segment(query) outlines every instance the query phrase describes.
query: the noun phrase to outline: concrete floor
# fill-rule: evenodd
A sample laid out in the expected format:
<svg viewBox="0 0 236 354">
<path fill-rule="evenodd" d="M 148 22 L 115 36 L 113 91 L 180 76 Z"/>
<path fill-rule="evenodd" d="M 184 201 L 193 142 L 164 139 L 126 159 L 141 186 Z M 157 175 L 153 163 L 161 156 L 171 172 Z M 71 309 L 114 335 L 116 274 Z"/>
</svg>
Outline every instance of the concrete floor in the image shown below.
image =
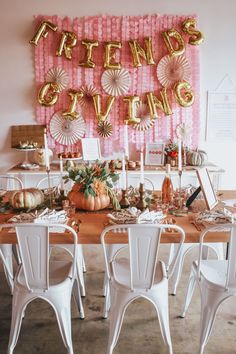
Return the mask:
<svg viewBox="0 0 236 354">
<path fill-rule="evenodd" d="M 72 303 L 72 322 L 74 354 L 106 354 L 106 349 L 108 334 L 108 326 L 109 320 L 104 320 L 101 316 L 104 299 L 101 295 L 103 282 L 103 257 L 99 246 L 84 246 L 87 269 L 86 278 L 86 285 L 87 295 L 84 301 L 86 320 L 80 320 L 74 303 Z M 127 310 L 118 343 L 113 354 L 137 354 L 141 353 L 156 354 L 166 354 L 167 350 L 163 343 L 154 308 L 149 302 L 141 299 L 133 302 Z M 28 306 L 21 330 L 20 336 L 14 354 L 62 354 L 67 353 L 62 342 L 53 311 L 47 303 L 37 300 Z M 179 318 L 184 297 L 192 257 L 195 258 L 195 252 L 187 257 L 177 296 L 169 296 L 170 318 L 170 324 L 174 354 L 197 354 L 199 334 L 199 313 L 200 309 L 199 292 L 195 292 L 193 301 L 185 319 Z M 236 304 L 233 297 L 220 307 L 211 337 L 204 354 L 231 354 L 236 353 Z M 11 298 L 1 265 L 0 267 L 0 354 L 6 354 L 9 334 L 11 313 Z M 163 258 L 167 253 L 166 246 L 162 246 Z"/>
</svg>

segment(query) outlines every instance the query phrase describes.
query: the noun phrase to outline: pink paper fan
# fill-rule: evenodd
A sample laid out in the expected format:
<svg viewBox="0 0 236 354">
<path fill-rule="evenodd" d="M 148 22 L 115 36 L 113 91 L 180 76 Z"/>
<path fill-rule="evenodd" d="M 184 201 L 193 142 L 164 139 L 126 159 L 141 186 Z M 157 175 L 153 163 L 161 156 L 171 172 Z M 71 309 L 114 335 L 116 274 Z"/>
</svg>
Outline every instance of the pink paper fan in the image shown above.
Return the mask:
<svg viewBox="0 0 236 354">
<path fill-rule="evenodd" d="M 83 94 L 83 97 L 79 100 L 82 107 L 87 108 L 92 104 L 93 104 L 93 96 L 99 93 L 96 87 L 92 85 L 85 85 L 81 87 L 80 90 Z"/>
<path fill-rule="evenodd" d="M 170 88 L 176 83 L 180 81 L 186 81 L 190 78 L 191 72 L 190 66 L 187 60 L 184 56 L 176 56 L 170 57 L 169 55 L 165 55 L 160 61 L 157 66 L 157 77 L 160 83 L 166 88 Z"/>
</svg>

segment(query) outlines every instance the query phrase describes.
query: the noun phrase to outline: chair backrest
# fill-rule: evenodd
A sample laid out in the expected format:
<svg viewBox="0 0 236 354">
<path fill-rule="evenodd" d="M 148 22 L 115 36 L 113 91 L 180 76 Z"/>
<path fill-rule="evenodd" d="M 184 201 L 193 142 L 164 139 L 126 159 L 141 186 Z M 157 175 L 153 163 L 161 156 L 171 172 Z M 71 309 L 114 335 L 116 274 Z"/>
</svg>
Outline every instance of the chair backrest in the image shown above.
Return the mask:
<svg viewBox="0 0 236 354">
<path fill-rule="evenodd" d="M 130 263 L 130 290 L 139 289 L 145 289 L 147 290 L 151 288 L 153 284 L 158 256 L 158 250 L 162 231 L 168 228 L 175 229 L 180 232 L 181 236 L 180 246 L 181 246 L 184 240 L 185 236 L 183 229 L 177 226 L 157 224 L 123 224 L 119 226 L 119 230 L 123 230 L 124 232 L 128 232 L 129 264 Z M 119 251 L 114 255 L 109 265 L 109 259 L 107 254 L 106 239 L 112 237 L 111 232 L 117 229 L 117 225 L 106 227 L 101 235 L 101 244 L 102 242 L 105 258 L 106 268 L 109 279 L 110 277 L 110 265 L 119 255 Z M 175 260 L 176 261 L 179 254 L 180 248 L 179 248 Z"/>
<path fill-rule="evenodd" d="M 204 239 L 206 234 L 210 232 L 228 232 L 229 236 L 229 244 L 228 261 L 227 274 L 225 288 L 226 290 L 230 288 L 236 288 L 236 224 L 232 224 L 230 223 L 228 224 L 220 224 L 212 226 L 206 229 L 201 233 L 200 238 L 200 246 L 198 264 L 198 275 L 200 278 L 201 266 L 202 255 L 203 245 Z"/>
<path fill-rule="evenodd" d="M 0 189 L 4 190 L 8 190 L 23 189 L 23 183 L 18 177 L 7 175 L 0 175 Z"/>
<path fill-rule="evenodd" d="M 50 188 L 57 187 L 61 182 L 61 176 L 55 175 L 54 177 L 53 175 L 49 177 L 49 181 L 48 182 L 48 177 L 44 177 L 37 182 L 36 188 L 43 189 L 48 189 L 49 187 L 49 182 L 50 184 Z"/>
<path fill-rule="evenodd" d="M 76 252 L 77 234 L 70 226 L 59 224 L 45 224 L 23 223 L 19 223 L 17 224 L 5 224 L 0 227 L 15 227 L 19 249 L 20 257 L 26 282 L 27 288 L 32 291 L 36 289 L 40 289 L 45 291 L 49 289 L 49 258 L 50 254 L 49 249 L 49 242 L 50 230 L 52 233 L 56 229 L 60 228 L 64 231 L 66 229 L 72 234 L 74 241 L 74 249 L 72 254 L 73 264 L 72 273 L 74 277 L 75 267 Z"/>
</svg>

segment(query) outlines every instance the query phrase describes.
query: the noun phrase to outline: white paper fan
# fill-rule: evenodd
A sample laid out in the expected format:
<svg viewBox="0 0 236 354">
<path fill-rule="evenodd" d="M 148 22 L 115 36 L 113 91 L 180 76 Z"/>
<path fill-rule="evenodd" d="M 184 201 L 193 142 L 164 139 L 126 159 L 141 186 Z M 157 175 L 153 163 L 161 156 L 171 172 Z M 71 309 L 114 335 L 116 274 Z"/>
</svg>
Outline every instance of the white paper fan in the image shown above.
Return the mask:
<svg viewBox="0 0 236 354">
<path fill-rule="evenodd" d="M 192 128 L 188 125 L 184 123 L 179 123 L 181 124 L 178 124 L 175 131 L 176 133 L 177 138 L 181 138 L 182 141 L 186 141 L 190 135 L 192 130 Z"/>
<path fill-rule="evenodd" d="M 115 96 L 120 96 L 126 93 L 128 90 L 130 86 L 131 79 L 128 71 L 124 69 L 117 70 L 109 69 L 110 70 L 105 70 L 101 78 L 101 83 L 104 90 L 104 91 L 110 95 Z"/>
<path fill-rule="evenodd" d="M 46 81 L 49 82 L 53 82 L 57 84 L 60 92 L 68 86 L 69 82 L 69 76 L 64 69 L 60 68 L 52 68 L 50 69 L 49 69 L 46 75 Z"/>
<path fill-rule="evenodd" d="M 169 55 L 165 55 L 160 61 L 157 66 L 157 77 L 159 81 L 165 88 L 169 88 L 179 81 L 186 81 L 190 78 L 191 72 L 190 66 L 187 60 L 184 56 L 176 56 L 170 57 Z"/>
<path fill-rule="evenodd" d="M 147 130 L 153 126 L 155 122 L 155 120 L 150 117 L 150 112 L 147 104 L 141 102 L 137 108 L 136 111 L 136 116 L 139 118 L 141 118 L 140 122 L 133 125 L 132 125 L 134 129 L 141 131 L 143 131 Z"/>
<path fill-rule="evenodd" d="M 52 117 L 49 124 L 49 127 L 51 135 L 55 141 L 63 145 L 72 145 L 78 142 L 84 135 L 86 129 L 86 125 L 84 120 L 81 115 L 76 119 L 72 120 L 68 119 L 63 116 L 61 111 L 57 111 Z"/>
</svg>

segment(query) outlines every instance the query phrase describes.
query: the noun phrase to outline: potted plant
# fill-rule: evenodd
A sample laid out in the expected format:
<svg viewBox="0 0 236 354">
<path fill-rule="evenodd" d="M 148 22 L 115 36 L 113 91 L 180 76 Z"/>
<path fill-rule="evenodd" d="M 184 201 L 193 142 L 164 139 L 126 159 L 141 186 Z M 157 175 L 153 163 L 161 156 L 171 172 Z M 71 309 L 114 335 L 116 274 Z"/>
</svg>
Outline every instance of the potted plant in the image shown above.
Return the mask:
<svg viewBox="0 0 236 354">
<path fill-rule="evenodd" d="M 108 166 L 107 162 L 97 162 L 92 164 L 79 164 L 67 168 L 68 176 L 64 177 L 65 181 L 72 180 L 75 182 L 74 185 L 68 195 L 68 199 L 75 204 L 76 208 L 81 209 L 93 211 L 102 209 L 107 208 L 111 201 L 115 210 L 119 209 L 120 207 L 119 203 L 113 189 L 113 184 L 119 179 L 119 175 L 111 171 Z"/>
</svg>

